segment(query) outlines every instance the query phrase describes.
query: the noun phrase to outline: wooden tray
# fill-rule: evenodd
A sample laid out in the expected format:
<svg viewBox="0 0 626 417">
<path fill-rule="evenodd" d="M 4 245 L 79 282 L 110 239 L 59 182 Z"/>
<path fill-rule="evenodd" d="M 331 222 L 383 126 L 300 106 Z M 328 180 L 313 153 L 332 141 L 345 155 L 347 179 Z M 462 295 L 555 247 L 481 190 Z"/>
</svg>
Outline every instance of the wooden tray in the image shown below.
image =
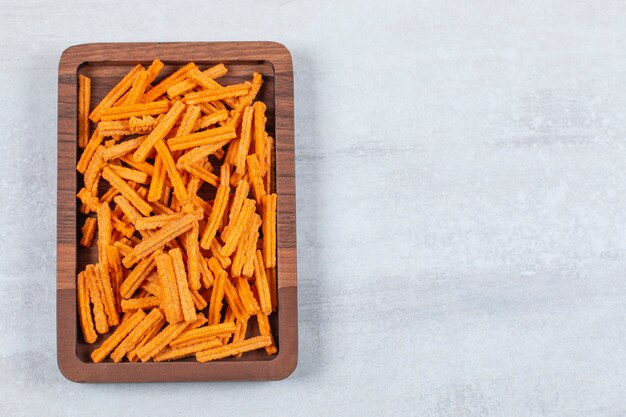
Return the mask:
<svg viewBox="0 0 626 417">
<path fill-rule="evenodd" d="M 290 52 L 282 45 L 271 42 L 230 42 L 208 43 L 113 43 L 77 45 L 65 50 L 60 58 L 58 88 L 58 170 L 57 247 L 57 352 L 59 369 L 66 378 L 76 382 L 152 382 L 236 380 L 270 380 L 286 378 L 296 368 L 298 335 L 294 150 L 293 76 Z M 262 73 L 265 81 L 259 95 L 267 106 L 267 130 L 275 139 L 275 189 L 279 196 L 277 211 L 277 254 L 278 310 L 270 318 L 278 349 L 278 355 L 269 358 L 264 352 L 250 352 L 237 359 L 229 359 L 199 364 L 192 359 L 163 363 L 120 363 L 106 362 L 95 364 L 89 360 L 89 352 L 94 348 L 85 344 L 80 335 L 76 304 L 76 274 L 84 265 L 97 259 L 97 252 L 94 248 L 86 249 L 78 245 L 80 221 L 76 196 L 79 179 L 75 168 L 77 161 L 77 78 L 79 73 L 92 77 L 92 103 L 97 103 L 112 86 L 136 63 L 148 64 L 157 57 L 167 64 L 163 71 L 166 76 L 176 67 L 191 61 L 203 66 L 223 62 L 229 69 L 228 75 L 223 79 L 226 84 L 250 79 L 253 70 Z"/>
</svg>

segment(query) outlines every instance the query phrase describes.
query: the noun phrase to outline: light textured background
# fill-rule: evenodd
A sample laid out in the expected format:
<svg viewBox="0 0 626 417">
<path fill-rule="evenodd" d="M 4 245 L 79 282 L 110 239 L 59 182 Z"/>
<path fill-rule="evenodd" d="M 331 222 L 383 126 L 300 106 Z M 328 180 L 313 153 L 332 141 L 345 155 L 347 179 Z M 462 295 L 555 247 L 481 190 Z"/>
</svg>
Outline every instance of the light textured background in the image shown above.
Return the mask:
<svg viewBox="0 0 626 417">
<path fill-rule="evenodd" d="M 0 0 L 0 234 L 3 243 L 0 270 L 0 416 L 83 416 L 272 415 L 567 416 L 626 416 L 626 321 L 625 250 L 626 176 L 624 172 L 626 120 L 626 6 L 623 2 L 549 1 L 353 1 L 183 2 L 124 1 L 46 2 Z M 155 41 L 280 40 L 292 51 L 295 68 L 300 322 L 300 365 L 290 378 L 281 382 L 130 385 L 80 385 L 66 381 L 58 371 L 55 358 L 56 72 L 61 51 L 72 44 L 100 41 Z"/>
</svg>

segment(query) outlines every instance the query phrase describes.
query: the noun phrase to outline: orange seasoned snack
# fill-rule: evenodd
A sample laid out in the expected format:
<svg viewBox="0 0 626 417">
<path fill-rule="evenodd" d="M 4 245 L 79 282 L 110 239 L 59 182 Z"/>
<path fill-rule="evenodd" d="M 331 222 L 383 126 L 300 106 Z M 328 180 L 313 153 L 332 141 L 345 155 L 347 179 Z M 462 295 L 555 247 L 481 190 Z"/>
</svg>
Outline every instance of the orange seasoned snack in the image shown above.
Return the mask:
<svg viewBox="0 0 626 417">
<path fill-rule="evenodd" d="M 79 74 L 79 118 L 77 171 L 82 175 L 83 185 L 77 195 L 79 211 L 83 213 L 80 244 L 97 254 L 97 259 L 77 274 L 78 315 L 83 341 L 100 346 L 89 354 L 94 362 L 152 361 L 165 362 L 191 357 L 201 363 L 231 356 L 238 358 L 252 350 L 263 350 L 270 356 L 278 351 L 271 327 L 271 315 L 276 308 L 276 195 L 272 189 L 273 140 L 266 130 L 266 107 L 257 97 L 263 82 L 261 74 L 250 74 L 250 79 L 229 85 L 215 80 L 228 74 L 224 64 L 203 68 L 191 62 L 164 76 L 164 63 L 157 59 L 150 66 L 136 65 L 92 108 L 91 79 Z"/>
</svg>

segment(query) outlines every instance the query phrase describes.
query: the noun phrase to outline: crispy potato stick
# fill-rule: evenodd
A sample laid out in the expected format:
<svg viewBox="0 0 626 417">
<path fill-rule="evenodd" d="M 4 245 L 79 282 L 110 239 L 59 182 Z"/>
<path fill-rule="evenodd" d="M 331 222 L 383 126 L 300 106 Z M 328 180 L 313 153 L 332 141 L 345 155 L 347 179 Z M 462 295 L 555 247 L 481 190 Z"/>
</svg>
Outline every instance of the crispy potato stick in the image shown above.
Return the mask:
<svg viewBox="0 0 626 417">
<path fill-rule="evenodd" d="M 168 323 L 178 323 L 184 320 L 178 289 L 177 282 L 172 259 L 168 254 L 162 254 L 156 257 L 157 270 L 163 295 L 161 307 L 163 310 Z"/>
<path fill-rule="evenodd" d="M 155 362 L 159 362 L 172 360 L 179 359 L 189 356 L 193 355 L 198 352 L 201 351 L 217 347 L 222 345 L 221 340 L 217 338 L 213 338 L 213 339 L 194 344 L 188 346 L 180 347 L 176 349 L 168 348 L 164 349 L 161 353 L 157 354 L 153 359 Z"/>
<path fill-rule="evenodd" d="M 148 184 L 148 175 L 144 172 L 120 166 L 109 164 L 109 168 L 115 172 L 120 178 L 142 184 Z"/>
<path fill-rule="evenodd" d="M 210 250 L 212 255 L 218 260 L 222 267 L 223 268 L 225 269 L 231 266 L 231 259 L 228 257 L 222 256 L 220 252 L 222 246 L 221 246 L 217 240 L 218 239 L 214 239 L 211 244 Z"/>
<path fill-rule="evenodd" d="M 180 96 L 192 90 L 196 87 L 196 84 L 191 81 L 187 79 L 182 79 L 182 80 L 173 85 L 167 89 L 167 96 L 171 99 L 175 99 Z"/>
<path fill-rule="evenodd" d="M 134 349 L 127 353 L 127 357 L 130 362 L 136 362 L 138 358 L 136 352 L 139 349 L 154 338 L 161 330 L 166 322 L 165 318 L 163 317 L 150 328 L 137 344 Z"/>
<path fill-rule="evenodd" d="M 142 142 L 146 139 L 146 136 L 142 136 L 137 138 L 125 141 L 125 142 L 118 144 L 104 150 L 103 155 L 104 160 L 107 161 L 119 158 L 130 153 L 139 147 Z"/>
<path fill-rule="evenodd" d="M 98 363 L 105 359 L 122 341 L 147 315 L 141 310 L 137 310 L 131 317 L 119 325 L 110 337 L 105 340 L 101 346 L 92 352 L 91 357 L 94 362 Z"/>
<path fill-rule="evenodd" d="M 129 202 L 127 198 L 122 195 L 119 195 L 114 198 L 114 201 L 124 214 L 129 220 L 133 225 L 136 225 L 138 219 L 143 218 L 140 212 Z"/>
<path fill-rule="evenodd" d="M 158 59 L 155 59 L 148 68 L 147 71 L 149 74 L 148 81 L 148 85 L 154 81 L 164 66 L 163 62 Z"/>
<path fill-rule="evenodd" d="M 162 227 L 172 221 L 180 219 L 185 213 L 175 213 L 171 214 L 156 215 L 148 217 L 144 217 L 137 219 L 136 223 L 135 223 L 137 230 L 148 230 L 157 228 Z"/>
<path fill-rule="evenodd" d="M 152 253 L 150 257 L 141 259 L 139 263 L 126 278 L 120 287 L 120 294 L 125 299 L 131 298 L 131 297 L 156 266 L 155 259 L 161 252 L 157 250 Z"/>
<path fill-rule="evenodd" d="M 227 110 L 220 110 L 215 112 L 208 115 L 202 117 L 198 119 L 194 127 L 193 131 L 202 130 L 200 129 L 205 129 L 219 122 L 227 120 L 228 114 Z"/>
<path fill-rule="evenodd" d="M 208 260 L 201 255 L 199 264 L 200 266 L 200 275 L 202 284 L 206 289 L 211 288 L 214 284 L 215 279 L 211 271 L 208 266 Z"/>
<path fill-rule="evenodd" d="M 266 353 L 269 355 L 273 355 L 277 353 L 277 349 L 272 335 L 270 326 L 268 318 L 265 314 L 258 314 L 256 315 L 259 328 L 259 331 L 262 336 L 269 336 L 271 339 L 271 344 L 265 347 Z"/>
<path fill-rule="evenodd" d="M 98 286 L 101 290 L 102 299 L 107 317 L 107 321 L 110 327 L 119 324 L 119 318 L 117 314 L 117 310 L 109 273 L 108 256 L 107 248 L 110 244 L 112 231 L 111 218 L 111 212 L 108 203 L 100 204 L 97 214 L 98 232 L 98 251 L 99 263 L 96 267 L 96 277 L 98 281 Z"/>
<path fill-rule="evenodd" d="M 248 168 L 248 173 L 250 178 L 250 182 L 252 186 L 253 193 L 256 202 L 259 207 L 261 204 L 262 197 L 266 194 L 265 190 L 265 186 L 262 179 L 260 165 L 257 159 L 257 156 L 255 154 L 247 156 L 246 160 Z"/>
<path fill-rule="evenodd" d="M 265 159 L 265 126 L 267 119 L 265 115 L 266 105 L 262 102 L 258 101 L 253 104 L 254 111 L 253 130 L 253 135 L 254 149 L 257 160 L 260 163 L 264 163 Z"/>
<path fill-rule="evenodd" d="M 231 269 L 230 273 L 231 277 L 235 278 L 240 277 L 242 272 L 243 266 L 246 260 L 246 253 L 250 245 L 250 241 L 254 235 L 254 222 L 252 221 L 247 224 L 244 232 L 241 236 L 237 245 L 232 261 Z"/>
<path fill-rule="evenodd" d="M 158 275 L 153 272 L 144 280 L 145 281 L 141 284 L 140 288 L 144 290 L 158 298 L 162 298 L 162 290 L 159 282 Z"/>
<path fill-rule="evenodd" d="M 236 324 L 236 330 L 233 336 L 233 343 L 238 342 L 244 340 L 247 332 L 247 324 L 248 320 L 242 321 L 237 319 Z M 242 353 L 238 353 L 234 355 L 232 355 L 239 359 L 242 355 Z"/>
<path fill-rule="evenodd" d="M 262 205 L 263 223 L 262 227 L 263 235 L 263 255 L 265 266 L 269 268 L 275 267 L 276 263 L 276 218 L 277 194 L 267 194 L 262 199 Z"/>
<path fill-rule="evenodd" d="M 258 336 L 252 338 L 232 343 L 219 347 L 203 351 L 196 353 L 196 359 L 200 362 L 205 362 L 228 357 L 239 353 L 243 353 L 265 347 L 271 344 L 271 338 L 268 336 Z"/>
<path fill-rule="evenodd" d="M 152 177 L 154 172 L 154 166 L 146 162 L 138 162 L 133 160 L 131 156 L 126 155 L 119 158 L 119 160 L 142 172 L 144 172 L 148 175 Z M 147 196 L 142 196 L 143 199 Z"/>
<path fill-rule="evenodd" d="M 256 255 L 257 246 L 259 237 L 259 228 L 262 223 L 261 219 L 259 215 L 255 213 L 253 217 L 251 231 L 249 231 L 250 234 L 244 254 L 244 261 L 242 271 L 242 275 L 248 278 L 252 277 L 254 273 L 254 259 Z"/>
<path fill-rule="evenodd" d="M 217 231 L 218 227 L 225 210 L 228 199 L 229 189 L 229 185 L 220 185 L 218 188 L 214 204 L 206 226 L 203 232 L 200 244 L 202 248 L 209 249 Z"/>
<path fill-rule="evenodd" d="M 183 170 L 184 169 L 191 174 L 201 179 L 207 183 L 215 187 L 219 187 L 219 177 L 200 166 L 192 163 L 188 163 L 183 166 Z"/>
<path fill-rule="evenodd" d="M 192 131 L 196 124 L 199 116 L 200 116 L 201 110 L 199 106 L 187 106 L 187 109 L 176 132 L 176 136 L 183 136 L 188 135 Z"/>
<path fill-rule="evenodd" d="M 200 77 L 202 82 L 201 86 L 204 88 L 212 88 L 216 85 L 219 86 L 216 82 L 211 79 L 218 78 L 228 73 L 226 68 L 222 63 L 201 72 L 197 69 L 190 70 L 188 74 L 189 78 L 178 83 L 168 89 L 168 96 L 172 97 L 177 96 L 192 90 L 197 87 L 199 83 L 196 80 Z M 208 84 L 206 83 L 206 78 L 213 82 Z M 211 86 L 207 87 L 207 85 Z"/>
<path fill-rule="evenodd" d="M 240 175 L 244 176 L 246 169 L 246 157 L 248 154 L 251 142 L 251 137 L 252 119 L 254 111 L 252 107 L 248 107 L 244 110 L 241 129 L 241 133 L 239 141 L 239 146 L 236 153 L 234 165 L 236 166 L 236 172 Z"/>
<path fill-rule="evenodd" d="M 89 190 L 94 190 L 94 183 L 96 185 L 102 170 L 106 164 L 102 156 L 105 148 L 103 146 L 99 146 L 90 161 L 85 172 L 84 177 L 85 188 Z"/>
<path fill-rule="evenodd" d="M 91 344 L 97 340 L 97 335 L 94 329 L 94 325 L 90 310 L 89 291 L 87 287 L 87 280 L 85 271 L 81 271 L 78 275 L 77 282 L 77 295 L 79 316 L 83 337 L 86 343 Z"/>
<path fill-rule="evenodd" d="M 145 70 L 138 73 L 130 89 L 124 102 L 124 106 L 132 105 L 139 102 L 143 95 L 146 89 L 150 83 L 151 73 Z M 101 115 L 103 115 L 109 109 L 102 111 Z"/>
<path fill-rule="evenodd" d="M 208 320 L 208 324 L 217 324 L 220 322 L 222 306 L 222 302 L 224 295 L 225 283 L 228 279 L 227 273 L 219 266 L 219 262 L 214 263 L 209 260 L 209 265 L 215 277 L 213 288 L 209 305 Z"/>
<path fill-rule="evenodd" d="M 134 235 L 135 229 L 132 225 L 126 223 L 118 218 L 112 215 L 111 220 L 111 221 L 113 228 L 123 236 L 128 238 Z"/>
<path fill-rule="evenodd" d="M 198 68 L 194 63 L 188 63 L 162 81 L 144 94 L 141 100 L 144 103 L 152 102 L 159 97 L 166 93 L 167 89 L 181 80 L 185 78 L 188 71 L 193 68 Z"/>
<path fill-rule="evenodd" d="M 104 137 L 99 133 L 97 128 L 93 133 L 82 154 L 77 164 L 77 171 L 84 175 L 88 165 L 96 151 L 102 143 Z"/>
<path fill-rule="evenodd" d="M 233 224 L 234 224 L 243 206 L 243 204 L 249 193 L 249 183 L 245 180 L 240 180 L 237 185 L 234 198 L 230 207 L 230 210 L 228 218 L 229 222 L 222 232 L 221 236 L 223 240 L 227 239 Z"/>
<path fill-rule="evenodd" d="M 188 195 L 183 181 L 172 156 L 166 144 L 161 139 L 154 145 L 157 152 L 160 157 L 174 188 L 174 194 L 179 202 L 183 203 L 188 201 Z"/>
<path fill-rule="evenodd" d="M 164 318 L 160 310 L 155 308 L 147 315 L 143 319 L 123 340 L 115 349 L 111 354 L 111 358 L 115 363 L 119 363 L 127 353 L 134 349 L 143 337 L 158 323 Z"/>
<path fill-rule="evenodd" d="M 253 74 L 253 78 L 248 94 L 242 97 L 231 118 L 230 122 L 228 123 L 235 127 L 239 125 L 244 109 L 252 104 L 262 85 L 263 81 L 261 74 L 255 72 Z"/>
<path fill-rule="evenodd" d="M 141 214 L 148 216 L 152 210 L 152 207 L 143 199 L 138 195 L 136 191 L 109 167 L 104 167 L 102 174 L 103 178 L 107 181 L 120 192 L 120 194 L 127 198 L 130 203 L 138 209 Z"/>
<path fill-rule="evenodd" d="M 271 193 L 272 189 L 272 182 L 274 173 L 273 170 L 273 157 L 274 141 L 272 137 L 268 136 L 266 138 L 266 154 L 265 152 L 266 159 L 265 164 L 266 168 L 265 175 L 265 185 L 266 193 Z"/>
<path fill-rule="evenodd" d="M 193 223 L 192 227 L 185 235 L 185 244 L 187 259 L 188 283 L 190 289 L 195 290 L 200 290 L 200 272 L 199 257 L 201 256 L 199 250 L 199 225 L 197 221 Z"/>
<path fill-rule="evenodd" d="M 148 296 L 148 297 L 125 299 L 122 299 L 121 302 L 122 311 L 126 312 L 135 310 L 140 309 L 144 310 L 149 309 L 160 306 L 160 301 L 158 297 L 154 296 Z"/>
<path fill-rule="evenodd" d="M 235 131 L 236 130 L 230 127 L 219 127 L 172 138 L 167 141 L 167 145 L 172 151 L 179 150 L 183 150 L 200 146 L 213 144 L 228 140 L 233 139 L 237 136 Z"/>
<path fill-rule="evenodd" d="M 228 278 L 224 284 L 224 294 L 229 306 L 230 306 L 238 320 L 243 321 L 247 321 L 249 317 L 245 310 L 237 291 L 229 279 Z"/>
<path fill-rule="evenodd" d="M 156 126 L 148 136 L 137 149 L 133 154 L 134 159 L 141 162 L 145 160 L 157 142 L 165 138 L 165 137 L 173 127 L 185 108 L 184 104 L 178 101 L 177 100 L 163 118 Z"/>
<path fill-rule="evenodd" d="M 234 323 L 222 323 L 195 328 L 195 329 L 186 331 L 178 336 L 177 338 L 170 343 L 170 346 L 176 347 L 191 341 L 196 341 L 213 337 L 221 336 L 234 333 L 236 328 Z"/>
<path fill-rule="evenodd" d="M 126 243 L 121 240 L 117 241 L 112 245 L 119 251 L 119 253 L 123 256 L 125 256 L 131 252 L 132 252 L 133 248 Z"/>
<path fill-rule="evenodd" d="M 107 137 L 112 137 L 114 140 L 105 142 L 105 146 L 113 146 L 108 144 L 110 142 L 114 143 L 116 139 L 117 141 L 124 136 L 132 135 L 134 133 L 129 129 L 129 124 L 127 120 L 114 120 L 110 121 L 102 121 L 98 124 L 98 128 L 102 136 Z"/>
<path fill-rule="evenodd" d="M 169 251 L 169 255 L 172 260 L 178 292 L 182 309 L 182 313 L 185 321 L 189 323 L 196 321 L 196 312 L 192 297 L 189 289 L 187 276 L 181 250 L 177 248 Z"/>
<path fill-rule="evenodd" d="M 183 168 L 185 164 L 194 163 L 199 163 L 208 156 L 218 153 L 224 145 L 225 145 L 231 140 L 225 140 L 219 142 L 198 147 L 189 151 L 180 157 L 177 162 L 177 167 L 181 169 Z"/>
<path fill-rule="evenodd" d="M 240 211 L 234 222 L 229 222 L 229 233 L 220 252 L 223 256 L 230 256 L 234 251 L 240 238 L 252 216 L 255 210 L 255 201 L 250 199 L 245 199 L 243 206 Z"/>
<path fill-rule="evenodd" d="M 246 278 L 241 277 L 237 279 L 237 290 L 241 301 L 245 310 L 248 315 L 252 315 L 256 314 L 258 305 L 255 306 L 256 302 L 253 295 L 248 282 Z"/>
<path fill-rule="evenodd" d="M 112 245 L 107 246 L 107 254 L 109 266 L 112 287 L 115 300 L 116 311 L 121 312 L 121 296 L 119 290 L 123 280 L 123 272 L 121 262 L 120 253 L 118 249 Z"/>
<path fill-rule="evenodd" d="M 202 310 L 207 307 L 207 302 L 197 290 L 191 290 L 191 293 L 194 304 L 196 309 L 198 310 Z"/>
<path fill-rule="evenodd" d="M 207 90 L 212 90 L 216 89 L 223 88 L 218 82 L 214 81 L 210 75 L 206 74 L 206 71 L 203 73 L 193 70 L 189 72 L 189 78 L 198 85 L 198 86 Z M 231 108 L 235 108 L 237 102 L 235 98 L 224 98 L 223 101 L 228 104 Z M 221 101 L 215 101 L 210 103 L 219 110 L 225 109 L 224 103 L 223 105 Z"/>
<path fill-rule="evenodd" d="M 134 116 L 149 116 L 167 113 L 170 107 L 168 102 L 164 100 L 148 103 L 142 103 L 132 104 L 110 108 L 101 112 L 101 123 L 109 121 L 115 121 L 123 119 L 128 119 Z M 130 130 L 129 122 L 127 121 L 126 128 Z M 101 130 L 109 125 L 105 124 L 102 128 L 99 123 Z"/>
<path fill-rule="evenodd" d="M 130 89 L 138 73 L 143 70 L 143 65 L 138 64 L 114 87 L 94 109 L 89 116 L 89 119 L 94 122 L 99 122 L 101 113 L 104 110 L 112 107 L 119 98 Z"/>
<path fill-rule="evenodd" d="M 101 334 L 108 333 L 109 327 L 106 314 L 105 313 L 100 290 L 98 286 L 98 280 L 96 276 L 96 269 L 94 265 L 87 265 L 85 272 L 85 276 L 87 287 L 89 291 L 90 300 L 93 305 L 93 312 L 96 331 Z"/>
<path fill-rule="evenodd" d="M 225 87 L 219 87 L 209 90 L 204 90 L 202 91 L 189 93 L 185 95 L 183 101 L 187 104 L 195 104 L 215 101 L 246 95 L 249 91 L 249 86 L 245 84 L 236 84 Z"/>
<path fill-rule="evenodd" d="M 91 92 L 91 79 L 82 75 L 78 75 L 78 82 L 79 86 L 78 93 L 78 146 L 81 148 L 85 148 L 88 142 L 89 134 L 89 112 Z"/>
<path fill-rule="evenodd" d="M 96 228 L 96 222 L 97 224 L 96 218 L 88 217 L 85 221 L 84 225 L 81 227 L 82 237 L 80 241 L 80 244 L 85 247 L 90 247 Z"/>
<path fill-rule="evenodd" d="M 134 134 L 147 133 L 152 131 L 163 117 L 163 115 L 159 115 L 157 118 L 150 116 L 143 116 L 139 117 L 133 116 L 129 118 L 128 123 L 129 130 Z"/>
<path fill-rule="evenodd" d="M 136 350 L 137 356 L 142 360 L 140 361 L 145 362 L 159 353 L 186 328 L 187 323 L 183 322 L 182 323 L 170 324 L 151 340 L 142 347 Z"/>
<path fill-rule="evenodd" d="M 164 186 L 165 184 L 166 170 L 161 158 L 160 155 L 157 155 L 155 161 L 154 167 L 155 167 L 149 189 L 148 198 L 147 198 L 149 202 L 155 202 L 160 200 L 163 194 Z"/>
<path fill-rule="evenodd" d="M 258 292 L 260 308 L 262 313 L 267 315 L 270 314 L 272 309 L 270 293 L 264 266 L 263 263 L 263 258 L 260 250 L 256 250 L 256 256 L 254 260 L 254 267 L 255 285 Z"/>
</svg>

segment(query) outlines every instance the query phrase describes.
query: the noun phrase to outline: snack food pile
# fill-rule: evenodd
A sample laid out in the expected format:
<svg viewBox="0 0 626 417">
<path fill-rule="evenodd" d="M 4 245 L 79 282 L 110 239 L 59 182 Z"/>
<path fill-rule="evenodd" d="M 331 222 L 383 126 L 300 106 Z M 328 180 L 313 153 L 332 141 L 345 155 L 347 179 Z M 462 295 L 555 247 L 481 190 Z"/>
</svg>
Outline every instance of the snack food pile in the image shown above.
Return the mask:
<svg viewBox="0 0 626 417">
<path fill-rule="evenodd" d="M 268 317 L 277 307 L 276 272 L 276 215 L 277 195 L 272 192 L 273 174 L 273 138 L 266 133 L 266 105 L 255 99 L 262 85 L 262 75 L 254 73 L 250 82 L 223 86 L 215 80 L 228 73 L 223 63 L 201 71 L 193 62 L 185 65 L 158 83 L 153 83 L 165 65 L 158 58 L 147 68 L 137 64 L 94 108 L 90 109 L 91 79 L 79 74 L 78 109 L 78 147 L 83 149 L 76 168 L 85 181 L 77 196 L 81 202 L 80 212 L 87 216 L 82 227 L 81 246 L 90 247 L 97 233 L 98 263 L 87 265 L 77 276 L 78 311 L 83 338 L 89 345 L 106 338 L 90 355 L 95 363 L 110 357 L 113 361 L 167 361 L 193 356 L 200 362 L 215 360 L 262 348 L 271 356 L 277 352 Z M 248 328 L 252 320 L 256 320 L 259 335 L 252 336 Z M 96 128 L 90 136 L 90 120 Z"/>
</svg>

